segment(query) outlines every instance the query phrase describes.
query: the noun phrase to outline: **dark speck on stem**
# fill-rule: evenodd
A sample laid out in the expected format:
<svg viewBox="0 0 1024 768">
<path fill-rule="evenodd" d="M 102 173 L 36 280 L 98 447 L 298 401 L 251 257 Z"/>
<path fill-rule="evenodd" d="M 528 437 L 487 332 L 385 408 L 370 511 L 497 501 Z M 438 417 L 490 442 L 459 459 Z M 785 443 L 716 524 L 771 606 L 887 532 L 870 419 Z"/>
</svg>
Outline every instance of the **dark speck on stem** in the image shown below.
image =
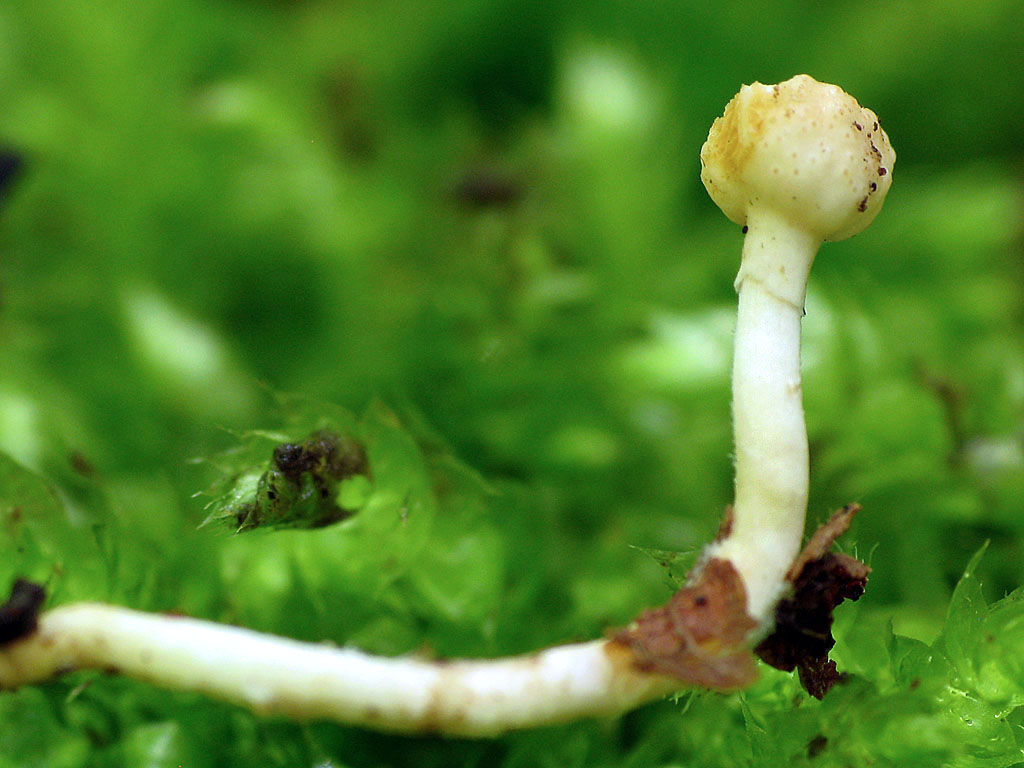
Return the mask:
<svg viewBox="0 0 1024 768">
<path fill-rule="evenodd" d="M 10 597 L 0 608 L 0 646 L 13 642 L 34 632 L 37 625 L 38 613 L 45 600 L 45 591 L 42 586 L 23 579 L 17 579 L 14 583 Z"/>
</svg>

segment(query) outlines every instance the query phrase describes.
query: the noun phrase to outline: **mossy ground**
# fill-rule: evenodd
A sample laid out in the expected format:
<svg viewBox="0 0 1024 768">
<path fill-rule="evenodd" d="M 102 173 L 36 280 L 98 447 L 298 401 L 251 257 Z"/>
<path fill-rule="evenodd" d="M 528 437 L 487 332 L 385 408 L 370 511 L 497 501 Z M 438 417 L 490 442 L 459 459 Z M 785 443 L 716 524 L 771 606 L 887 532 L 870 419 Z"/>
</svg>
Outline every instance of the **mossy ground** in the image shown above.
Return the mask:
<svg viewBox="0 0 1024 768">
<path fill-rule="evenodd" d="M 1022 608 L 1024 517 L 1024 290 L 1019 73 L 1024 67 L 1017 1 L 912 2 L 867 14 L 861 4 L 719 3 L 430 2 L 14 0 L 0 7 L 0 145 L 21 164 L 0 193 L 0 493 L 3 585 L 19 574 L 46 583 L 52 604 L 87 599 L 184 612 L 313 640 L 327 638 L 382 653 L 493 656 L 596 635 L 667 599 L 685 557 L 711 538 L 731 491 L 728 374 L 739 236 L 700 188 L 697 153 L 708 127 L 743 81 L 775 82 L 801 71 L 840 84 L 878 114 L 898 154 L 892 191 L 876 223 L 856 239 L 826 246 L 815 265 L 805 318 L 805 397 L 812 450 L 811 526 L 848 501 L 864 505 L 847 544 L 874 568 L 865 597 L 839 610 L 835 658 L 852 677 L 818 703 L 774 670 L 745 695 L 688 694 L 608 722 L 587 722 L 481 742 L 387 737 L 334 725 L 263 721 L 228 706 L 100 675 L 80 675 L 39 688 L 0 694 L 0 766 L 537 766 L 816 765 L 1012 766 L 1020 761 L 1024 695 Z M 280 434 L 313 410 L 345 424 L 365 442 L 373 479 L 350 492 L 358 514 L 325 529 L 231 532 L 199 523 L 223 453 L 255 429 Z"/>
</svg>

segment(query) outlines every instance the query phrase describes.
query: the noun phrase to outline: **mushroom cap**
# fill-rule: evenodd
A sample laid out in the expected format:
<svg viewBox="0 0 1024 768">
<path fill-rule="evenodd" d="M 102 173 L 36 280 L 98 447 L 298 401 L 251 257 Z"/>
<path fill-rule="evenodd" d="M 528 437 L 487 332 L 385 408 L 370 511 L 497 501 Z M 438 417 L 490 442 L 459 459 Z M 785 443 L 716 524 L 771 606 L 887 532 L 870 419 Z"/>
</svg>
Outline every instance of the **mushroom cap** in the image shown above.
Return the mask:
<svg viewBox="0 0 1024 768">
<path fill-rule="evenodd" d="M 823 240 L 840 240 L 852 237 L 867 227 L 879 212 L 890 185 L 895 154 L 875 115 L 837 86 L 819 82 L 807 75 L 799 75 L 777 85 L 745 84 L 713 124 L 701 152 L 701 178 L 712 199 L 734 223 L 744 226 L 751 208 L 762 206 Z"/>
</svg>

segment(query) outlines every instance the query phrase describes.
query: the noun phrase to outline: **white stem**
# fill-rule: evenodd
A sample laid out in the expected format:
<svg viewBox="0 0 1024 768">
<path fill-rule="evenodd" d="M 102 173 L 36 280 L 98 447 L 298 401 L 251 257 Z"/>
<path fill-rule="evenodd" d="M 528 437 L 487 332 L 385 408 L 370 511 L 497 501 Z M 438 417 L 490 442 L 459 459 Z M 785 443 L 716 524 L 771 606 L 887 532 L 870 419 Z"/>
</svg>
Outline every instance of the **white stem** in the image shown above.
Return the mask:
<svg viewBox="0 0 1024 768">
<path fill-rule="evenodd" d="M 107 605 L 83 603 L 56 608 L 40 616 L 38 631 L 0 649 L 0 690 L 43 681 L 67 671 L 89 668 L 121 673 L 162 687 L 199 692 L 244 706 L 258 713 L 301 719 L 323 719 L 399 732 L 483 736 L 583 717 L 617 714 L 681 688 L 679 680 L 635 671 L 629 650 L 606 640 L 556 647 L 534 654 L 490 661 L 434 662 L 411 657 L 381 658 L 353 650 L 310 644 L 195 619 L 144 613 Z"/>
<path fill-rule="evenodd" d="M 809 479 L 807 434 L 803 415 L 800 364 L 800 328 L 808 274 L 821 241 L 772 214 L 752 211 L 748 217 L 742 262 L 736 284 L 739 300 L 733 369 L 733 414 L 735 449 L 735 498 L 731 531 L 727 537 L 710 548 L 710 555 L 729 559 L 740 574 L 746 587 L 748 614 L 764 626 L 770 621 L 776 603 L 786 588 L 784 577 L 800 547 L 806 513 Z"/>
</svg>

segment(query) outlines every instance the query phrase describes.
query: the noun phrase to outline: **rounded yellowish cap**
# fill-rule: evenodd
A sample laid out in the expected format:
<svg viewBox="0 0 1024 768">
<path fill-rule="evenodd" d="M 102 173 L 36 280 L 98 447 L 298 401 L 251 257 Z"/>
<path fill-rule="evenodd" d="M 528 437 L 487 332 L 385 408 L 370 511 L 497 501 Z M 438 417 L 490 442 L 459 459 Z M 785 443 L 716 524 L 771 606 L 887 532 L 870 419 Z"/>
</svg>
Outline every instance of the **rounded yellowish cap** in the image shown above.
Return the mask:
<svg viewBox="0 0 1024 768">
<path fill-rule="evenodd" d="M 713 200 L 733 222 L 743 226 L 756 206 L 823 240 L 841 240 L 854 236 L 868 226 L 880 210 L 890 184 L 895 154 L 873 111 L 861 107 L 854 98 L 835 85 L 821 83 L 805 74 L 776 85 L 746 84 L 728 104 L 723 115 L 715 120 L 701 151 L 701 179 Z"/>
</svg>

